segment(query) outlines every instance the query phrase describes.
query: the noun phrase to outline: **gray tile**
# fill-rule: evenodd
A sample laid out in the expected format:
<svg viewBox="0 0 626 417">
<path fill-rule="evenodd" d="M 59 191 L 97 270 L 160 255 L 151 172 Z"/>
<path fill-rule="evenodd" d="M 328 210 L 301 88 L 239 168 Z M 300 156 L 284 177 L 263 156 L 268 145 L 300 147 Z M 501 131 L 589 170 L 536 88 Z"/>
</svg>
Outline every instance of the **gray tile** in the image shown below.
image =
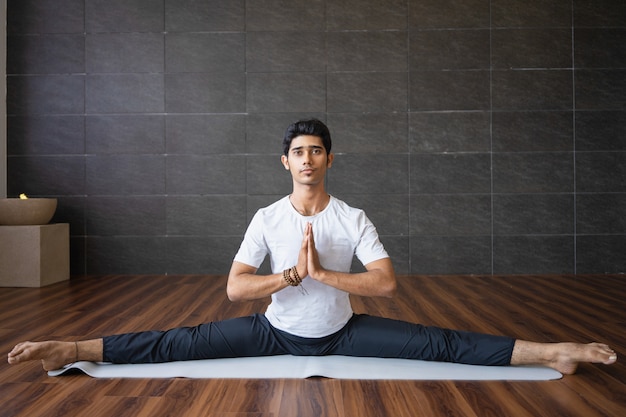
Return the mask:
<svg viewBox="0 0 626 417">
<path fill-rule="evenodd" d="M 171 196 L 167 198 L 167 236 L 203 236 L 242 235 L 247 227 L 246 206 L 246 197 L 242 195 L 226 195 L 222 196 Z"/>
<path fill-rule="evenodd" d="M 410 230 L 411 236 L 431 235 L 436 236 L 478 236 L 491 234 L 491 196 L 487 194 L 477 194 L 475 195 L 412 195 L 410 201 Z"/>
<path fill-rule="evenodd" d="M 164 29 L 164 2 L 161 0 L 90 0 L 85 3 L 85 28 L 88 33 L 95 33 L 102 32 L 106 33 L 117 32 L 162 32 Z"/>
<path fill-rule="evenodd" d="M 402 31 L 358 31 L 356 32 L 334 32 L 328 33 L 328 71 L 407 71 L 407 33 Z"/>
<path fill-rule="evenodd" d="M 26 115 L 24 116 L 8 116 L 7 121 L 7 155 L 56 155 L 83 154 L 85 150 L 85 116 L 43 115 Z"/>
<path fill-rule="evenodd" d="M 159 154 L 165 151 L 164 137 L 165 125 L 164 117 L 159 115 L 135 115 L 130 114 L 117 116 L 86 116 L 86 154 L 111 154 L 120 153 L 143 154 Z"/>
<path fill-rule="evenodd" d="M 86 221 L 86 212 L 85 208 L 86 196 L 59 196 L 53 197 L 57 198 L 57 208 L 53 217 L 50 223 L 68 223 L 70 226 L 70 236 L 74 235 L 78 235 L 82 236 L 86 235 L 86 231 L 85 227 Z"/>
<path fill-rule="evenodd" d="M 521 194 L 517 195 L 497 194 L 493 196 L 493 235 L 524 235 L 561 234 L 574 235 L 574 215 L 575 211 L 574 194 Z"/>
<path fill-rule="evenodd" d="M 409 185 L 408 160 L 407 155 L 384 154 L 380 155 L 360 154 L 344 154 L 336 155 L 332 167 L 328 172 L 328 189 L 330 193 L 335 193 L 339 195 L 376 193 L 387 194 L 407 194 Z M 376 169 L 383 166 L 385 169 Z"/>
<path fill-rule="evenodd" d="M 409 36 L 410 47 L 409 60 L 409 67 L 411 71 L 424 70 L 444 70 L 455 69 L 459 70 L 472 69 L 490 69 L 490 30 L 428 30 L 411 32 Z"/>
<path fill-rule="evenodd" d="M 490 148 L 490 116 L 488 112 L 476 111 L 478 112 L 435 112 L 409 113 L 410 126 L 409 135 L 409 149 L 411 153 L 468 152 L 488 152 Z"/>
<path fill-rule="evenodd" d="M 70 276 L 85 275 L 86 273 L 85 238 L 86 237 L 82 236 L 75 236 L 70 232 Z"/>
<path fill-rule="evenodd" d="M 7 76 L 7 114 L 31 115 L 44 114 L 80 114 L 84 113 L 85 99 L 84 94 L 85 80 L 83 75 L 48 75 L 44 76 Z"/>
<path fill-rule="evenodd" d="M 626 192 L 626 152 L 576 152 L 576 192 Z"/>
<path fill-rule="evenodd" d="M 520 71 L 494 71 L 492 77 L 492 97 L 494 110 L 567 110 L 573 108 L 573 97 L 572 74 L 571 70 L 524 70 Z"/>
<path fill-rule="evenodd" d="M 167 261 L 167 265 L 165 269 L 170 274 L 220 274 L 227 275 L 232 264 L 232 260 L 238 249 L 241 242 L 241 237 L 223 236 L 209 236 L 207 237 L 166 237 L 166 241 L 167 253 L 166 257 Z"/>
<path fill-rule="evenodd" d="M 170 32 L 215 31 L 243 31 L 245 24 L 245 0 L 165 0 L 165 31 Z"/>
<path fill-rule="evenodd" d="M 52 74 L 85 73 L 85 40 L 83 34 L 75 35 L 67 35 L 23 36 L 11 36 L 7 39 L 6 60 L 6 73 L 11 74 Z"/>
<path fill-rule="evenodd" d="M 292 179 L 289 172 L 284 168 L 278 155 L 249 155 L 246 160 L 246 189 L 251 193 L 257 195 L 285 195 L 291 192 L 292 188 Z"/>
<path fill-rule="evenodd" d="M 7 8 L 7 34 L 15 34 L 76 33 L 84 33 L 84 0 L 21 0 L 17 1 L 11 1 Z"/>
<path fill-rule="evenodd" d="M 497 152 L 551 151 L 574 151 L 573 130 L 573 119 L 574 115 L 572 111 L 530 111 L 528 112 L 494 112 L 492 116 L 492 132 L 493 150 Z"/>
<path fill-rule="evenodd" d="M 410 248 L 411 274 L 486 274 L 490 274 L 492 270 L 491 263 L 491 236 L 479 236 L 470 238 L 466 236 L 454 237 L 430 236 L 411 237 Z"/>
<path fill-rule="evenodd" d="M 576 272 L 580 274 L 591 273 L 622 273 L 626 272 L 626 258 L 623 253 L 626 253 L 626 235 L 579 235 L 576 240 Z"/>
<path fill-rule="evenodd" d="M 185 72 L 199 72 L 203 73 L 222 72 L 233 72 L 242 73 L 245 68 L 245 37 L 243 33 L 171 33 L 166 35 L 165 42 L 166 71 L 170 73 Z"/>
<path fill-rule="evenodd" d="M 596 193 L 589 194 L 578 194 L 576 200 L 576 230 L 578 234 L 587 234 L 591 235 L 606 234 L 626 234 L 626 193 L 612 193 L 608 194 Z"/>
<path fill-rule="evenodd" d="M 353 207 L 362 209 L 375 226 L 379 235 L 402 236 L 408 236 L 409 228 L 409 198 L 407 194 L 352 194 L 338 195 L 332 194 L 336 197 Z"/>
<path fill-rule="evenodd" d="M 619 111 L 580 111 L 575 113 L 576 151 L 626 151 L 626 111 L 621 110 Z"/>
<path fill-rule="evenodd" d="M 95 155 L 86 157 L 86 186 L 87 194 L 92 196 L 123 195 L 153 195 L 165 194 L 165 157 L 157 155 Z"/>
<path fill-rule="evenodd" d="M 409 27 L 421 29 L 426 28 L 486 28 L 490 26 L 490 0 L 450 0 L 443 2 L 439 0 L 408 0 L 409 10 L 408 15 Z"/>
<path fill-rule="evenodd" d="M 163 54 L 164 46 L 164 35 L 160 33 L 107 33 L 105 34 L 87 34 L 85 39 L 86 61 L 86 72 L 91 73 L 130 73 L 163 72 L 165 67 Z"/>
<path fill-rule="evenodd" d="M 166 97 L 166 111 L 172 113 L 241 113 L 245 111 L 246 100 L 245 86 L 246 82 L 244 73 L 233 72 L 231 73 L 191 73 L 167 74 L 165 91 Z"/>
<path fill-rule="evenodd" d="M 166 120 L 166 138 L 168 154 L 193 154 L 200 155 L 245 153 L 246 133 L 245 116 L 236 114 L 225 114 L 223 115 L 167 115 Z"/>
<path fill-rule="evenodd" d="M 622 68 L 626 67 L 626 48 L 623 47 L 626 43 L 626 28 L 586 28 L 584 29 L 576 29 L 574 33 L 575 41 L 575 68 Z"/>
<path fill-rule="evenodd" d="M 83 195 L 85 191 L 85 161 L 83 156 L 34 156 L 12 157 L 8 156 L 7 161 L 7 194 L 17 196 L 22 193 L 32 196 L 60 196 Z"/>
<path fill-rule="evenodd" d="M 624 26 L 626 19 L 626 3 L 612 0 L 596 0 L 587 2 L 575 2 L 573 15 L 574 19 L 574 25 L 578 27 Z"/>
<path fill-rule="evenodd" d="M 246 151 L 250 153 L 263 154 L 275 154 L 280 155 L 283 153 L 282 142 L 287 127 L 295 121 L 306 119 L 315 118 L 325 122 L 325 113 L 256 113 L 246 115 Z M 331 134 L 334 139 L 334 132 L 331 126 Z"/>
<path fill-rule="evenodd" d="M 251 2 L 246 2 L 246 27 L 247 31 L 272 31 L 278 29 L 282 31 L 298 30 L 299 31 L 323 31 L 325 28 L 325 6 L 326 2 L 322 0 L 258 0 Z"/>
<path fill-rule="evenodd" d="M 408 236 L 397 236 L 383 235 L 379 237 L 382 244 L 383 244 L 392 262 L 396 274 L 410 274 L 410 258 L 409 247 L 410 245 Z M 358 270 L 363 271 L 364 269 L 360 262 L 353 262 L 353 271 Z"/>
<path fill-rule="evenodd" d="M 574 236 L 495 236 L 494 241 L 494 274 L 569 274 L 574 273 L 575 263 L 574 250 Z"/>
<path fill-rule="evenodd" d="M 577 110 L 589 109 L 590 110 L 614 110 L 626 108 L 626 70 L 622 69 L 592 70 L 586 70 L 582 69 L 575 72 L 575 77 L 576 93 L 575 97 Z"/>
<path fill-rule="evenodd" d="M 497 193 L 569 193 L 574 191 L 574 162 L 573 153 L 567 152 L 557 152 L 549 153 L 538 152 L 534 153 L 501 153 L 493 155 L 493 191 Z"/>
<path fill-rule="evenodd" d="M 349 72 L 345 73 L 328 73 L 328 100 L 327 111 L 332 112 L 398 112 L 407 111 L 407 74 L 403 72 Z"/>
<path fill-rule="evenodd" d="M 493 68 L 502 69 L 527 68 L 572 68 L 572 31 L 568 28 L 563 29 L 503 29 L 491 31 L 491 56 Z"/>
<path fill-rule="evenodd" d="M 353 153 L 407 153 L 407 116 L 403 113 L 380 113 L 372 114 L 344 113 L 329 113 L 327 123 L 333 138 L 333 146 L 332 151 L 338 153 L 348 152 Z"/>
<path fill-rule="evenodd" d="M 415 194 L 424 193 L 477 193 L 482 194 L 491 192 L 491 174 L 490 155 L 479 153 L 477 154 L 423 154 L 411 155 L 410 160 L 411 167 L 410 178 L 410 192 Z"/>
<path fill-rule="evenodd" d="M 87 236 L 86 241 L 86 273 L 95 275 L 108 274 L 163 274 L 166 269 L 167 254 L 165 237 L 132 237 L 128 236 L 104 237 L 97 237 Z"/>
<path fill-rule="evenodd" d="M 85 109 L 87 113 L 139 113 L 164 112 L 164 85 L 163 74 L 107 74 L 105 75 L 88 75 L 86 79 L 85 94 Z"/>
<path fill-rule="evenodd" d="M 165 234 L 165 198 L 150 196 L 114 196 L 112 197 L 91 197 L 86 200 L 86 234 L 90 236 L 156 236 Z"/>
<path fill-rule="evenodd" d="M 491 9 L 492 13 L 492 23 L 494 27 L 566 27 L 571 25 L 572 2 L 569 0 L 493 0 Z"/>
<path fill-rule="evenodd" d="M 174 195 L 233 194 L 244 194 L 246 190 L 246 167 L 245 158 L 241 156 L 232 156 L 226 155 L 214 156 L 170 155 L 167 158 L 167 166 L 166 170 L 167 194 Z"/>
<path fill-rule="evenodd" d="M 246 32 L 246 48 L 245 55 L 247 72 L 270 72 L 325 71 L 327 63 L 326 50 L 326 34 L 322 32 Z"/>
<path fill-rule="evenodd" d="M 326 111 L 326 77 L 325 73 L 307 72 L 287 72 L 283 73 L 250 73 L 247 77 L 247 111 L 251 113 L 292 112 L 302 112 L 313 113 Z M 294 95 L 294 91 L 299 92 Z"/>
<path fill-rule="evenodd" d="M 326 15 L 327 29 L 331 31 L 336 30 L 405 30 L 407 27 L 407 2 L 404 0 L 387 0 L 383 2 L 368 2 L 365 6 L 361 0 L 346 0 L 339 2 L 327 2 L 326 7 Z"/>
<path fill-rule="evenodd" d="M 410 99 L 410 107 L 411 111 L 466 110 L 488 110 L 490 106 L 490 79 L 488 71 L 458 71 L 431 71 L 411 72 L 409 89 Z"/>
</svg>

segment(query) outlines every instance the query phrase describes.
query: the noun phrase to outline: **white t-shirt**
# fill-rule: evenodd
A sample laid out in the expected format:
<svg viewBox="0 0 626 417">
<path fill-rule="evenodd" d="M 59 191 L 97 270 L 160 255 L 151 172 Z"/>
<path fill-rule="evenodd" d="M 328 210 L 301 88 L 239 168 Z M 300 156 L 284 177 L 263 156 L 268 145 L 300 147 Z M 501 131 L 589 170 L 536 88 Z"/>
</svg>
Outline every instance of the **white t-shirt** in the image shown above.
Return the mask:
<svg viewBox="0 0 626 417">
<path fill-rule="evenodd" d="M 389 256 L 378 238 L 375 227 L 362 210 L 350 207 L 342 201 L 331 196 L 329 204 L 323 211 L 313 216 L 304 216 L 297 212 L 287 196 L 273 204 L 257 211 L 248 228 L 240 248 L 233 260 L 258 268 L 266 256 L 270 256 L 271 268 L 274 273 L 279 273 L 296 265 L 306 223 L 312 223 L 313 234 L 321 265 L 326 269 L 342 272 L 349 272 L 354 254 L 364 265 Z M 306 293 L 299 287 L 288 287 L 272 295 L 272 301 L 265 313 L 268 320 L 276 328 L 301 337 L 323 337 L 338 331 L 346 324 L 353 314 L 348 293 L 316 281 L 309 277 L 304 277 L 302 284 Z"/>
</svg>

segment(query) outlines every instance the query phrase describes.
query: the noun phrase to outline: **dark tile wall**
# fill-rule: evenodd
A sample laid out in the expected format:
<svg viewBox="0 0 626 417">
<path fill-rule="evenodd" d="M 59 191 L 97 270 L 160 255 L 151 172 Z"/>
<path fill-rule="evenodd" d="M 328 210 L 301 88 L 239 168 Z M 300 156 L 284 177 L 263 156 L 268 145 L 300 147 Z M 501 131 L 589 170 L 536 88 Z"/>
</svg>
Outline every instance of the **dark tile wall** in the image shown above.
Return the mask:
<svg viewBox="0 0 626 417">
<path fill-rule="evenodd" d="M 336 159 L 328 178 L 329 192 L 369 212 L 400 273 L 443 274 L 587 273 L 626 272 L 626 3 L 622 0 L 289 0 L 8 0 L 8 193 L 59 197 L 60 203 L 55 221 L 71 223 L 72 273 L 226 273 L 253 211 L 290 192 L 291 180 L 279 163 L 282 132 L 296 118 L 313 116 L 325 119 L 334 135 Z"/>
</svg>

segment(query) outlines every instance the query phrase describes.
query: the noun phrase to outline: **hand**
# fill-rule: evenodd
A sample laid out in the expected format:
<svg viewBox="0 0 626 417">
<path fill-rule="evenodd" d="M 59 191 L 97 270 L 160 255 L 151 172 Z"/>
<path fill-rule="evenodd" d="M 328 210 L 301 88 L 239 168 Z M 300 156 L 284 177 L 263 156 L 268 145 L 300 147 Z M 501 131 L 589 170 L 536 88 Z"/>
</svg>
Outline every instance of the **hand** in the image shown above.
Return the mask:
<svg viewBox="0 0 626 417">
<path fill-rule="evenodd" d="M 310 228 L 310 223 L 307 223 L 304 231 L 303 238 L 301 245 L 296 266 L 297 271 L 299 276 L 303 279 L 308 275 L 308 231 Z"/>
<path fill-rule="evenodd" d="M 307 276 L 307 275 L 315 279 L 323 269 L 320 263 L 318 253 L 315 247 L 314 237 L 311 223 L 307 223 L 305 229 L 296 267 L 298 272 L 299 276 L 303 278 Z"/>
<path fill-rule="evenodd" d="M 315 279 L 319 278 L 319 274 L 323 271 L 319 258 L 318 251 L 316 250 L 313 231 L 311 223 L 307 223 L 307 226 L 305 230 L 305 238 L 307 241 L 307 267 L 308 275 Z"/>
</svg>

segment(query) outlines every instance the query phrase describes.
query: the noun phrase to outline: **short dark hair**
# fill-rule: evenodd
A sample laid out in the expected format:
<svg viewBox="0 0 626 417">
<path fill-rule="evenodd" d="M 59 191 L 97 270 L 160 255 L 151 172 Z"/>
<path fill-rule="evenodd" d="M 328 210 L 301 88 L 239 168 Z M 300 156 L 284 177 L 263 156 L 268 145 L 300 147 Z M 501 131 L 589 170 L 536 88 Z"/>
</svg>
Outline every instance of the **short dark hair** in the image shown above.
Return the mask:
<svg viewBox="0 0 626 417">
<path fill-rule="evenodd" d="M 283 141 L 283 151 L 285 156 L 288 156 L 289 151 L 292 140 L 297 137 L 303 135 L 309 135 L 321 138 L 322 142 L 327 154 L 330 154 L 332 142 L 329 130 L 324 123 L 317 119 L 309 119 L 307 120 L 302 120 L 292 123 L 286 130 Z"/>
</svg>

